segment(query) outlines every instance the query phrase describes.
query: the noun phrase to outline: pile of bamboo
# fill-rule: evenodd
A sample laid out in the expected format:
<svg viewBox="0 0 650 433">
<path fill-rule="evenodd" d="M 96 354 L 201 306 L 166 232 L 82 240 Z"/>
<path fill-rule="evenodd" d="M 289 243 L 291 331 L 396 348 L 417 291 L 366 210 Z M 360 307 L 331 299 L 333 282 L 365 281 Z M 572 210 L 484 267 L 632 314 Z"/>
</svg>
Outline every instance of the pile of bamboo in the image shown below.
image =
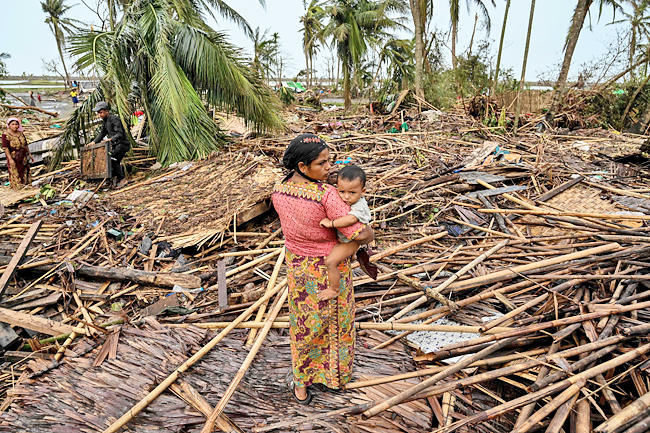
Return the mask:
<svg viewBox="0 0 650 433">
<path fill-rule="evenodd" d="M 171 168 L 134 184 L 134 189 L 71 205 L 56 204 L 62 196 L 10 211 L 0 221 L 0 273 L 10 271 L 0 313 L 20 333 L 20 350 L 10 348 L 3 376 L 6 391 L 23 375 L 38 375 L 7 397 L 5 420 L 15 422 L 31 386 L 39 386 L 40 377 L 55 377 L 66 359 L 83 364 L 119 362 L 128 353 L 114 324 L 127 321 L 173 335 L 183 329 L 209 329 L 211 339 L 179 357 L 149 384 L 134 391 L 120 413 L 95 411 L 96 428 L 109 432 L 142 420 L 161 397 L 180 392 L 195 410 L 189 423 L 209 432 L 215 424 L 223 429 L 330 431 L 335 430 L 380 431 L 570 431 L 636 432 L 649 421 L 646 330 L 650 328 L 650 234 L 650 182 L 644 165 L 616 161 L 642 143 L 640 139 L 601 131 L 588 135 L 539 135 L 529 132 L 506 138 L 466 117 L 447 114 L 414 117 L 407 133 L 393 134 L 382 132 L 404 114 L 398 111 L 390 117 L 310 118 L 301 122 L 300 131 L 312 131 L 327 121 L 333 135 L 345 133 L 345 137 L 326 136 L 334 160 L 361 165 L 368 174 L 367 192 L 376 238 L 372 260 L 381 269 L 377 280 L 355 273 L 356 323 L 361 364 L 386 363 L 385 368 L 363 367 L 342 394 L 320 393 L 313 410 L 301 412 L 286 401 L 286 389 L 264 384 L 264 359 L 279 366 L 272 376 L 278 384 L 288 371 L 286 281 L 284 241 L 278 218 L 271 210 L 244 221 L 239 217 L 268 197 L 272 183 L 259 168 L 273 166 L 274 177 L 290 136 L 249 140 L 225 154 L 183 170 Z M 250 400 L 258 409 L 247 422 L 241 405 L 257 388 L 272 394 L 265 402 Z M 49 175 L 57 190 L 71 191 L 78 181 L 69 171 Z M 201 378 L 202 367 L 234 352 L 236 361 L 208 369 L 215 379 Z M 269 341 L 284 347 L 274 359 Z M 21 328 L 48 334 L 31 339 Z M 194 391 L 183 390 L 183 377 L 194 384 Z M 291 420 L 272 415 L 274 406 L 279 413 L 291 413 Z M 97 342 L 85 354 L 81 341 Z M 409 410 L 427 414 L 409 421 Z M 590 143 L 592 151 L 582 151 L 578 141 Z M 34 222 L 43 224 L 30 235 Z"/>
</svg>

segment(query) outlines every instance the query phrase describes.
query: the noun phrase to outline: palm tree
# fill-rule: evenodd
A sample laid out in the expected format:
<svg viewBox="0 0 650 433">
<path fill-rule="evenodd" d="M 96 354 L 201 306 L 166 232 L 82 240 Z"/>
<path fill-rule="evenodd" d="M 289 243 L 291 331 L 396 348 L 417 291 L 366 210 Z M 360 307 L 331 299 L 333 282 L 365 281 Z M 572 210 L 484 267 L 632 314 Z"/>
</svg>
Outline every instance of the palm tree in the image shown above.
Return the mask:
<svg viewBox="0 0 650 433">
<path fill-rule="evenodd" d="M 65 4 L 65 0 L 43 0 L 41 4 L 42 9 L 47 15 L 46 21 L 55 37 L 56 43 L 64 70 L 66 79 L 66 88 L 69 84 L 70 80 L 63 53 L 63 49 L 65 46 L 65 33 L 71 34 L 74 30 L 78 29 L 77 24 L 80 24 L 80 21 L 63 16 L 73 7 Z"/>
<path fill-rule="evenodd" d="M 4 77 L 8 75 L 8 72 L 4 60 L 10 58 L 10 54 L 2 52 L 0 52 L 0 78 Z"/>
<path fill-rule="evenodd" d="M 505 8 L 502 30 L 501 34 L 497 58 L 492 89 L 490 94 L 493 96 L 496 94 L 496 90 L 498 82 L 498 78 L 502 52 L 505 33 L 509 9 L 511 4 L 511 0 L 507 0 Z"/>
<path fill-rule="evenodd" d="M 565 46 L 565 55 L 559 76 L 554 87 L 551 105 L 546 115 L 546 120 L 552 127 L 555 123 L 555 116 L 563 99 L 567 78 L 573 55 L 580 33 L 584 25 L 585 19 L 590 8 L 595 2 L 595 0 L 578 0 L 574 13 Z M 599 6 L 599 19 L 604 5 L 611 5 L 614 12 L 622 9 L 616 0 L 598 0 Z"/>
<path fill-rule="evenodd" d="M 261 36 L 259 27 L 255 29 L 253 36 L 253 51 L 254 57 L 251 66 L 253 70 L 261 78 L 268 81 L 271 77 L 271 73 L 277 65 L 277 55 L 279 48 L 278 38 L 276 32 L 270 39 L 268 36 L 269 29 L 267 29 Z"/>
<path fill-rule="evenodd" d="M 249 38 L 253 38 L 254 34 L 252 29 L 247 21 L 235 10 L 223 0 L 193 0 L 188 2 L 188 6 L 192 8 L 202 7 L 204 11 L 208 13 L 212 18 L 216 19 L 214 12 L 231 21 L 238 25 L 245 33 Z M 111 32 L 115 30 L 115 23 L 117 20 L 117 14 L 118 10 L 124 10 L 134 3 L 134 0 L 106 0 L 109 14 Z M 266 0 L 259 0 L 259 2 L 265 9 L 266 5 Z"/>
<path fill-rule="evenodd" d="M 318 48 L 318 42 L 322 42 L 321 38 L 323 26 L 322 21 L 324 14 L 323 4 L 319 0 L 312 0 L 308 6 L 304 0 L 303 5 L 305 8 L 305 14 L 299 19 L 303 26 L 301 30 L 303 34 L 303 51 L 305 56 L 306 68 L 306 79 L 308 87 L 312 85 L 313 61 L 314 56 Z"/>
<path fill-rule="evenodd" d="M 345 108 L 351 107 L 351 81 L 355 68 L 358 68 L 368 50 L 369 46 L 377 46 L 389 37 L 388 30 L 405 29 L 400 18 L 395 19 L 388 16 L 392 13 L 403 13 L 407 10 L 405 3 L 400 0 L 335 0 L 325 8 L 325 14 L 329 21 L 323 29 L 323 38 L 330 38 L 335 46 L 340 60 L 343 74 Z"/>
<path fill-rule="evenodd" d="M 204 101 L 216 108 L 235 112 L 258 131 L 281 129 L 283 124 L 278 111 L 279 102 L 272 92 L 251 69 L 239 54 L 240 50 L 228 43 L 224 35 L 211 29 L 203 20 L 201 10 L 195 7 L 193 0 L 134 0 L 124 13 L 114 32 L 84 32 L 72 39 L 71 53 L 77 58 L 77 68 L 96 67 L 102 74 L 100 85 L 72 116 L 59 143 L 54 163 L 71 154 L 73 145 L 80 146 L 79 134 L 86 130 L 93 116 L 91 110 L 94 103 L 103 98 L 109 100 L 122 119 L 128 119 L 135 108 L 140 108 L 147 114 L 150 137 L 150 152 L 163 164 L 205 156 L 216 149 L 221 139 L 218 128 L 204 106 Z"/>
<path fill-rule="evenodd" d="M 650 0 L 627 0 L 633 9 L 633 13 L 628 13 L 623 10 L 622 12 L 625 18 L 625 19 L 612 22 L 611 24 L 630 23 L 630 36 L 629 57 L 630 75 L 633 81 L 635 78 L 635 69 L 633 66 L 636 61 L 635 57 L 636 57 L 637 50 L 641 44 L 639 42 L 640 37 L 644 36 L 646 39 L 650 33 Z"/>
<path fill-rule="evenodd" d="M 452 67 L 455 71 L 457 64 L 456 48 L 459 20 L 459 13 L 461 0 L 449 0 L 450 15 L 452 28 L 451 34 L 452 42 Z M 489 33 L 491 29 L 491 21 L 488 10 L 485 4 L 485 0 L 471 0 L 475 5 L 483 17 L 485 22 L 486 30 Z M 489 0 L 495 8 L 496 6 L 495 0 Z"/>
<path fill-rule="evenodd" d="M 531 5 L 530 12 L 528 29 L 525 47 L 524 58 L 522 68 L 522 73 L 519 85 L 517 100 L 515 117 L 514 124 L 514 132 L 516 135 L 519 119 L 521 112 L 521 92 L 523 88 L 525 81 L 525 76 L 529 51 L 530 39 L 532 31 L 532 27 L 534 15 L 535 5 L 536 0 L 532 0 Z"/>
<path fill-rule="evenodd" d="M 426 0 L 409 0 L 414 26 L 415 58 L 415 79 L 414 86 L 416 95 L 423 97 L 424 93 L 422 87 L 423 64 L 424 58 L 424 39 L 423 34 L 426 28 L 427 14 L 427 9 Z"/>
</svg>

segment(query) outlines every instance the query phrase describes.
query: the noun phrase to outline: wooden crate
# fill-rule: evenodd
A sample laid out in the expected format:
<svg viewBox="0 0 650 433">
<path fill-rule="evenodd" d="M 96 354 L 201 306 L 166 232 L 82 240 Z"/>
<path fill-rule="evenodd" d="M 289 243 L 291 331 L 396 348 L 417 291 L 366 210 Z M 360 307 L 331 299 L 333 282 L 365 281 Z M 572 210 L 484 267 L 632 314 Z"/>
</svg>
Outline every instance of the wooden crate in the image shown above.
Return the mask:
<svg viewBox="0 0 650 433">
<path fill-rule="evenodd" d="M 110 161 L 110 142 L 102 142 L 81 149 L 81 174 L 84 179 L 109 179 L 113 177 L 112 168 Z"/>
</svg>

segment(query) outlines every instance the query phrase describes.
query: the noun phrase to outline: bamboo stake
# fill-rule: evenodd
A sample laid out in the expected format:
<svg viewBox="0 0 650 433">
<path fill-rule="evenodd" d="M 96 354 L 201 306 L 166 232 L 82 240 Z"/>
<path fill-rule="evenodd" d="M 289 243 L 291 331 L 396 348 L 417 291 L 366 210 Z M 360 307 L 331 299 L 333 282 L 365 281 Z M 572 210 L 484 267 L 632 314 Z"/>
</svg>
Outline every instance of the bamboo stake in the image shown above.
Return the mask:
<svg viewBox="0 0 650 433">
<path fill-rule="evenodd" d="M 491 345 L 477 353 L 462 360 L 429 378 L 410 388 L 388 399 L 366 411 L 361 415 L 366 419 L 378 414 L 392 407 L 401 403 L 408 398 L 433 385 L 443 379 L 461 370 L 477 360 L 480 360 L 516 340 L 513 338 L 508 338 L 496 344 Z"/>
<path fill-rule="evenodd" d="M 235 377 L 217 405 L 211 413 L 201 431 L 201 433 L 209 433 L 213 431 L 214 424 L 218 417 L 222 415 L 224 409 L 241 381 L 267 336 L 273 322 L 282 308 L 288 296 L 288 289 L 285 289 L 276 299 L 273 308 L 268 317 L 265 325 L 260 332 L 254 345 L 235 376 Z"/>
<path fill-rule="evenodd" d="M 283 248 L 277 259 L 275 266 L 270 279 L 268 282 L 266 291 L 270 290 L 274 287 L 285 257 L 286 252 L 286 248 Z M 263 318 L 266 308 L 268 301 L 261 305 L 256 315 L 255 322 L 261 322 Z M 254 341 L 258 329 L 252 328 L 250 332 L 246 342 L 246 346 L 250 346 Z"/>
<path fill-rule="evenodd" d="M 247 319 L 257 308 L 283 288 L 287 284 L 287 280 L 285 279 L 272 290 L 268 292 L 241 314 L 227 327 L 195 354 L 181 365 L 153 390 L 142 399 L 126 413 L 105 430 L 103 433 L 112 433 L 116 432 L 133 418 L 166 389 L 184 372 L 197 362 L 211 350 L 233 329 L 240 323 Z"/>
<path fill-rule="evenodd" d="M 577 406 L 576 427 L 576 433 L 591 433 L 591 407 L 589 401 L 585 399 L 583 399 L 578 402 Z"/>
<path fill-rule="evenodd" d="M 556 412 L 550 424 L 549 424 L 545 433 L 560 433 L 565 422 L 567 418 L 579 395 L 577 392 L 570 400 L 560 406 L 560 407 Z M 585 401 L 588 407 L 590 402 Z"/>
</svg>

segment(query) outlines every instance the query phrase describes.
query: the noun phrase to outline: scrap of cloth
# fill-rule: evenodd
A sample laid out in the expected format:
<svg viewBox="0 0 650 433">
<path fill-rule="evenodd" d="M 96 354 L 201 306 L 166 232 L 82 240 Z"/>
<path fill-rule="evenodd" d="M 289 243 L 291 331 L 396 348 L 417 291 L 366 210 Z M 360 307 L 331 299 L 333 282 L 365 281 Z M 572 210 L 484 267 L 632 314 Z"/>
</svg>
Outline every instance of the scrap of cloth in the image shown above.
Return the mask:
<svg viewBox="0 0 650 433">
<path fill-rule="evenodd" d="M 318 292 L 328 288 L 327 268 L 324 263 L 325 258 L 337 243 L 336 230 L 321 227 L 319 223 L 323 218 L 335 219 L 346 215 L 351 209 L 340 198 L 332 185 L 313 183 L 298 183 L 289 181 L 276 185 L 273 195 L 273 204 L 279 216 L 286 241 L 288 274 L 291 350 L 294 381 L 298 386 L 308 386 L 314 383 L 319 383 L 336 390 L 351 379 L 354 354 L 355 335 L 354 324 L 354 300 L 351 269 L 349 259 L 340 264 L 341 280 L 339 297 L 321 302 L 317 298 Z M 364 228 L 364 224 L 358 223 L 352 226 L 339 229 L 348 239 L 355 239 Z"/>
</svg>

